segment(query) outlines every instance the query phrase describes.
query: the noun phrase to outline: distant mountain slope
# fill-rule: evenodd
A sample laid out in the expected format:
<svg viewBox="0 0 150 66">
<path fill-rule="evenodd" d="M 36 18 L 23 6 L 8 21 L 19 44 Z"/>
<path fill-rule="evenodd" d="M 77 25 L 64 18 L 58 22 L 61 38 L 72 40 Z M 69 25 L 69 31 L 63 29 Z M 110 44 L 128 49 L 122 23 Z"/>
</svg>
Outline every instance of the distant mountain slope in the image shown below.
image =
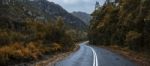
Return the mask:
<svg viewBox="0 0 150 66">
<path fill-rule="evenodd" d="M 87 28 L 86 27 L 85 23 L 81 20 L 79 18 L 75 17 L 69 13 L 64 9 L 60 6 L 59 5 L 52 2 L 50 2 L 46 0 L 15 0 L 9 1 L 11 0 L 6 0 L 3 2 L 1 2 L 0 7 L 0 17 L 6 16 L 5 17 L 9 16 L 9 18 L 13 19 L 15 21 L 20 21 L 22 22 L 28 20 L 28 18 L 32 18 L 33 20 L 47 22 L 50 20 L 52 21 L 56 20 L 57 17 L 62 17 L 64 19 L 65 25 L 69 26 L 70 28 L 79 29 L 83 30 Z"/>
<path fill-rule="evenodd" d="M 91 17 L 90 14 L 84 13 L 86 12 L 73 12 L 72 14 L 77 17 L 83 21 L 88 25 L 90 24 Z"/>
</svg>

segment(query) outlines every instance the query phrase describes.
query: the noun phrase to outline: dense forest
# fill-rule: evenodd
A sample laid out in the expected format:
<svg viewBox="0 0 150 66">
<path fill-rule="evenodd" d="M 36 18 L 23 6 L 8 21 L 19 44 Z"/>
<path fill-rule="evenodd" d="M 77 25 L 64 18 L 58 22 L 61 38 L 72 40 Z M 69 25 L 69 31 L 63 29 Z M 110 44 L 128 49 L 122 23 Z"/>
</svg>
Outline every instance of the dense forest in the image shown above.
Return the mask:
<svg viewBox="0 0 150 66">
<path fill-rule="evenodd" d="M 110 2 L 106 3 L 101 7 L 96 8 L 96 9 L 92 14 L 93 18 L 91 21 L 90 30 L 89 28 L 88 36 L 91 44 L 105 46 L 111 46 L 116 45 L 122 48 L 127 48 L 134 51 L 139 52 L 145 53 L 146 54 L 150 54 L 150 0 L 120 0 L 117 2 Z"/>
<path fill-rule="evenodd" d="M 57 53 L 72 51 L 75 47 L 75 42 L 85 39 L 86 34 L 85 30 L 82 30 L 78 29 L 78 26 L 76 29 L 71 27 L 74 27 L 74 24 L 71 25 L 64 20 L 64 17 L 60 16 L 57 16 L 56 13 L 52 16 L 51 15 L 47 16 L 48 14 L 43 11 L 37 10 L 37 6 L 33 7 L 33 5 L 31 8 L 31 4 L 34 3 L 34 1 L 26 0 L 11 0 L 13 1 L 7 0 L 2 0 L 2 1 L 0 4 L 0 66 L 5 66 L 12 65 L 24 62 L 36 61 L 41 59 L 44 55 L 53 55 Z M 59 7 L 59 6 L 46 0 L 40 1 L 42 0 L 35 0 L 35 2 L 40 3 L 48 3 L 49 6 L 53 6 L 58 7 L 57 9 L 63 9 Z M 77 21 L 77 18 L 71 16 L 70 19 L 74 20 L 76 19 Z M 56 17 L 56 19 L 49 19 L 53 17 Z M 63 11 L 62 10 L 60 12 L 56 11 L 59 13 L 62 13 Z M 81 26 L 85 24 L 81 23 L 80 23 Z M 64 13 L 68 14 L 65 10 Z M 49 12 L 49 13 L 53 14 L 53 12 Z M 78 19 L 78 22 L 82 21 Z M 55 10 L 53 11 L 56 12 Z"/>
<path fill-rule="evenodd" d="M 64 26 L 63 22 L 59 17 L 55 24 L 48 23 L 32 22 L 26 21 L 28 22 L 18 22 L 12 21 L 8 18 L 4 18 L 3 16 L 3 19 L 0 19 L 0 54 L 0 65 L 8 65 L 9 63 L 13 63 L 18 62 L 16 63 L 22 62 L 26 62 L 34 60 L 36 60 L 40 59 L 43 55 L 44 54 L 53 54 L 57 52 L 64 52 L 73 50 L 75 46 L 74 40 L 70 32 Z"/>
</svg>

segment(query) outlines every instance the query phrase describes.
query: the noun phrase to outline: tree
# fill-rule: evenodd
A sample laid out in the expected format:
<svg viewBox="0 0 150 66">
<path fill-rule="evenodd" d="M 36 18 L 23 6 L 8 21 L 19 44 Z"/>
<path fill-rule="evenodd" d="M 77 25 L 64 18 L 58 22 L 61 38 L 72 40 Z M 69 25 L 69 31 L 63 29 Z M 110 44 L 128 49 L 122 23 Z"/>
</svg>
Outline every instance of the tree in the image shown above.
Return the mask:
<svg viewBox="0 0 150 66">
<path fill-rule="evenodd" d="M 116 6 L 112 4 L 105 4 L 102 8 L 101 10 L 95 10 L 92 15 L 93 17 L 93 19 L 91 21 L 90 30 L 89 28 L 88 36 L 91 43 L 97 45 L 117 45 L 121 47 L 127 47 L 132 50 L 140 52 L 144 51 L 145 52 L 149 53 L 150 50 L 147 48 L 150 48 L 150 42 L 148 41 L 150 37 L 149 32 L 149 20 L 148 21 L 144 19 L 148 19 L 150 18 L 148 18 L 150 14 L 149 11 L 150 7 L 148 3 L 150 3 L 150 1 L 148 0 L 119 0 L 118 4 L 120 5 Z M 107 0 L 107 2 L 110 2 L 110 0 Z"/>
<path fill-rule="evenodd" d="M 95 10 L 98 10 L 100 6 L 99 2 L 96 1 L 95 8 Z"/>
</svg>

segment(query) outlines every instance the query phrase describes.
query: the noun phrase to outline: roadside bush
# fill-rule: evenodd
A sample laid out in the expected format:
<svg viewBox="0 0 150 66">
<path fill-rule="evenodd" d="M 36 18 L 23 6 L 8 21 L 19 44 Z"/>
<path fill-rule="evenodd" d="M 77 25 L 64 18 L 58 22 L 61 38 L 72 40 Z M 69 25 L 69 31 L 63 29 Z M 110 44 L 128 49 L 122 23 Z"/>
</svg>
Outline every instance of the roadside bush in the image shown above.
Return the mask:
<svg viewBox="0 0 150 66">
<path fill-rule="evenodd" d="M 127 33 L 125 43 L 129 48 L 130 49 L 137 51 L 142 50 L 140 48 L 142 47 L 141 43 L 142 45 L 141 39 L 143 38 L 140 36 L 143 36 L 139 33 L 134 31 L 131 31 Z"/>
<path fill-rule="evenodd" d="M 7 65 L 12 64 L 23 62 L 28 62 L 40 59 L 44 54 L 47 54 L 52 55 L 59 52 L 64 52 L 73 50 L 74 46 L 75 47 L 73 39 L 74 38 L 70 36 L 72 35 L 67 33 L 67 29 L 64 27 L 64 23 L 62 19 L 60 18 L 55 22 L 57 23 L 53 24 L 50 22 L 45 23 L 39 22 L 29 22 L 31 21 L 23 22 L 15 22 L 3 23 L 6 25 L 2 27 L 0 26 L 0 61 L 0 65 L 3 66 Z M 11 26 L 11 28 L 8 27 Z M 1 22 L 0 24 L 2 24 Z"/>
<path fill-rule="evenodd" d="M 15 63 L 13 64 L 23 61 L 27 62 L 33 60 L 37 60 L 39 57 L 40 56 L 46 51 L 48 50 L 44 50 L 41 48 L 45 48 L 43 45 L 43 47 L 39 45 L 33 44 L 34 43 L 27 44 L 27 46 L 26 47 L 21 44 L 23 43 L 14 43 L 16 44 L 11 44 L 7 46 L 4 46 L 0 48 L 0 59 L 1 57 L 0 61 L 0 65 L 7 65 L 7 63 Z"/>
</svg>

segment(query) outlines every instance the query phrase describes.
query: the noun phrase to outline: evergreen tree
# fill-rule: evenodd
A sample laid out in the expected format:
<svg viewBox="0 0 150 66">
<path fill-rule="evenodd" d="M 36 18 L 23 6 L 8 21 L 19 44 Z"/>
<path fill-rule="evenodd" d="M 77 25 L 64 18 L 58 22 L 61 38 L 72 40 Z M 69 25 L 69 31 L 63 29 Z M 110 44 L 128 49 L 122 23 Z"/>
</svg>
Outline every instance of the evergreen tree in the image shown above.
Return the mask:
<svg viewBox="0 0 150 66">
<path fill-rule="evenodd" d="M 149 20 L 148 16 L 150 15 L 149 11 L 150 9 L 150 7 L 148 3 L 150 3 L 150 1 L 148 0 L 119 0 L 118 4 L 120 5 L 116 6 L 113 4 L 105 4 L 102 8 L 101 10 L 95 10 L 92 15 L 93 17 L 93 19 L 91 21 L 90 30 L 89 28 L 88 36 L 91 43 L 97 45 L 117 45 L 121 47 L 126 47 L 132 50 L 140 52 L 144 51 L 145 52 L 149 53 L 150 47 L 150 42 L 148 41 L 150 38 L 148 33 L 150 32 L 149 29 Z M 110 2 L 110 0 L 105 1 L 108 2 Z"/>
</svg>

